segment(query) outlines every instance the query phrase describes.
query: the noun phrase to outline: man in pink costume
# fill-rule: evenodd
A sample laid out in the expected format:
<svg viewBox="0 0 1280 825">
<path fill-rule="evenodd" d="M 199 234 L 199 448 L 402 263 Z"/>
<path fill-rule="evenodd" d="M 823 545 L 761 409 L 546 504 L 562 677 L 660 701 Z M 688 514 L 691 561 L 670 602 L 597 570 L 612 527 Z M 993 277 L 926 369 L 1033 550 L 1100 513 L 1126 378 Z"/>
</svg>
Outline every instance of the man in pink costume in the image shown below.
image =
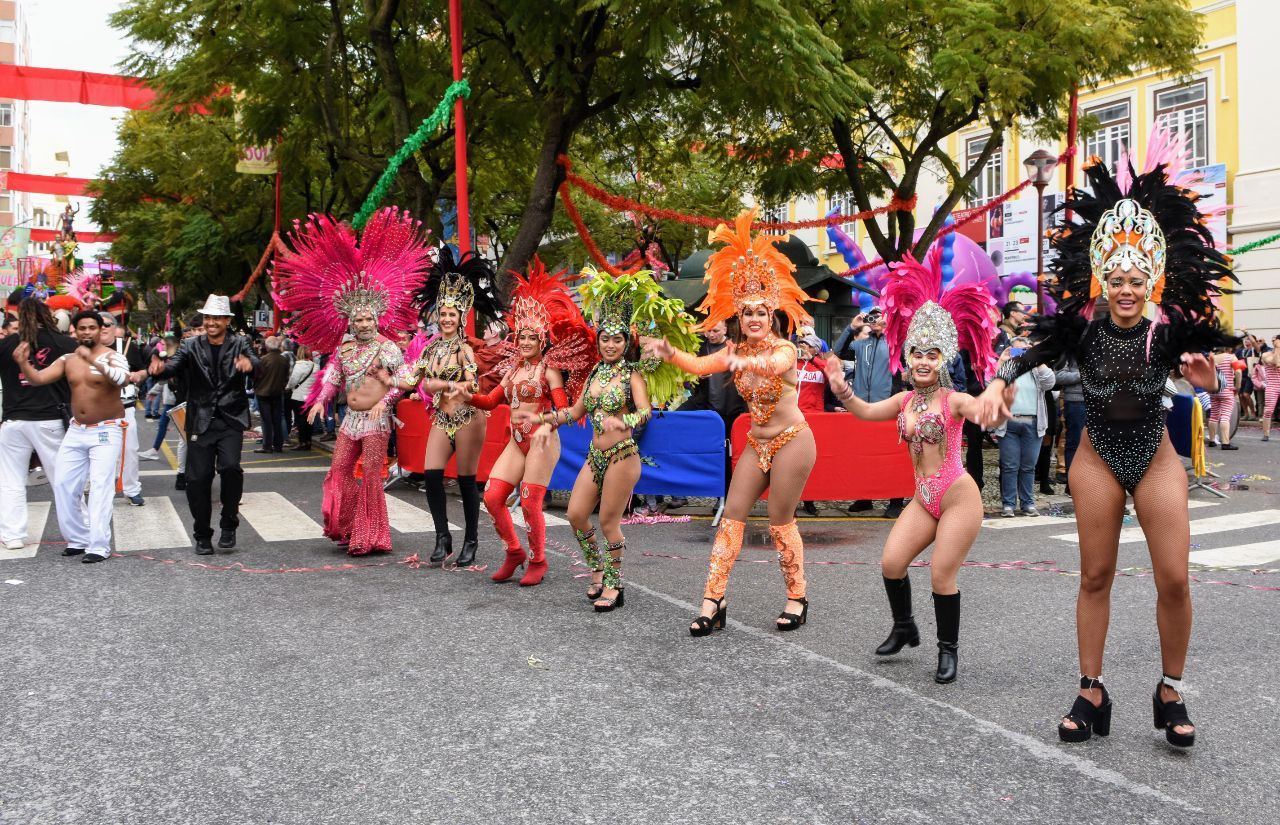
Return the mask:
<svg viewBox="0 0 1280 825">
<path fill-rule="evenodd" d="M 432 255 L 417 221 L 391 207 L 378 212 L 368 223 L 358 244 L 353 229 L 326 216 L 312 215 L 305 227 L 296 224 L 291 237 L 295 251 L 282 255 L 275 267 L 276 298 L 292 338 L 314 350 L 332 353 L 327 368 L 305 403 L 313 422 L 340 390 L 344 392 L 348 411 L 339 431 L 332 462 L 323 484 L 324 533 L 354 556 L 391 551 L 391 537 L 381 476 L 391 430 L 393 403 L 400 393 L 393 378 L 404 366 L 403 355 L 392 339 L 398 333 L 416 327 L 416 314 L 410 297 L 423 283 Z M 357 478 L 357 464 L 361 465 L 363 483 Z"/>
</svg>

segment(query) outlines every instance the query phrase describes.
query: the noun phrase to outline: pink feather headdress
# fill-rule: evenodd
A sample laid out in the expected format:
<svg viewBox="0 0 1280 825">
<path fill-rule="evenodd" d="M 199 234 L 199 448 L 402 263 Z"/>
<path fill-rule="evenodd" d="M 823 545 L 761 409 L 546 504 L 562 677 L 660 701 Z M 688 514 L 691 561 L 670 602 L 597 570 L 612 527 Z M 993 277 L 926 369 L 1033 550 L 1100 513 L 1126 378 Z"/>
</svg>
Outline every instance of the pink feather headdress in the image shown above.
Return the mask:
<svg viewBox="0 0 1280 825">
<path fill-rule="evenodd" d="M 416 328 L 417 314 L 412 302 L 413 293 L 422 286 L 436 250 L 428 245 L 420 222 L 396 208 L 390 207 L 378 211 L 367 224 L 358 243 L 353 228 L 327 215 L 312 214 L 304 225 L 296 220 L 290 237 L 294 250 L 282 253 L 274 264 L 273 294 L 292 339 L 320 352 L 333 352 L 349 330 L 352 315 L 367 310 L 377 317 L 379 331 L 388 336 Z"/>
<path fill-rule="evenodd" d="M 952 286 L 943 291 L 941 264 L 942 244 L 935 244 L 923 265 L 908 253 L 903 261 L 890 264 L 881 298 L 886 320 L 886 337 L 894 370 L 900 372 L 910 349 L 939 349 L 948 364 L 962 350 L 969 352 L 974 372 L 985 380 L 993 373 L 997 361 L 992 345 L 996 330 L 992 312 L 997 308 L 994 299 L 984 285 L 973 283 Z"/>
</svg>

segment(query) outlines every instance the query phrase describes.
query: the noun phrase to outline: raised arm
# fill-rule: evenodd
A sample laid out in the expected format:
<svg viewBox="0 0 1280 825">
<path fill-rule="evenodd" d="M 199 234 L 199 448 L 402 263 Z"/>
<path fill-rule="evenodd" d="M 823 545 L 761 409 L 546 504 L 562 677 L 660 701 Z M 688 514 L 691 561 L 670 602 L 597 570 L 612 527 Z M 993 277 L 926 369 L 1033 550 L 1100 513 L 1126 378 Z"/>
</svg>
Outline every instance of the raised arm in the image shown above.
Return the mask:
<svg viewBox="0 0 1280 825">
<path fill-rule="evenodd" d="M 770 353 L 746 357 L 742 357 L 731 353 L 729 360 L 730 367 L 736 369 L 742 369 L 762 375 L 783 375 L 795 367 L 797 360 L 797 350 L 794 344 L 788 341 L 782 341 L 771 349 Z"/>
<path fill-rule="evenodd" d="M 844 378 L 841 362 L 833 358 L 826 362 L 824 370 L 834 395 L 844 408 L 862 420 L 873 421 L 893 420 L 901 409 L 903 393 L 896 394 L 887 399 L 873 403 L 864 401 L 856 396 Z"/>
<path fill-rule="evenodd" d="M 729 349 L 725 347 L 717 352 L 706 356 L 698 356 L 679 350 L 672 349 L 670 356 L 663 356 L 666 360 L 686 372 L 702 377 L 717 373 L 724 372 L 729 369 Z"/>
<path fill-rule="evenodd" d="M 122 387 L 130 382 L 131 376 L 127 359 L 122 355 L 112 350 L 91 359 L 90 364 L 116 386 Z"/>
</svg>

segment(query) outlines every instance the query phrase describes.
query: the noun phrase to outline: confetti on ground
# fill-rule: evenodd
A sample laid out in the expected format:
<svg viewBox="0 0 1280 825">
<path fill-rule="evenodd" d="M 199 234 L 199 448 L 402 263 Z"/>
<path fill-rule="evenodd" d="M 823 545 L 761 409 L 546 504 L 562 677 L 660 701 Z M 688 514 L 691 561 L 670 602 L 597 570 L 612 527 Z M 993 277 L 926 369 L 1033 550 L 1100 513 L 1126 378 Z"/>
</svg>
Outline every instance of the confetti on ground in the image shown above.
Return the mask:
<svg viewBox="0 0 1280 825">
<path fill-rule="evenodd" d="M 25 583 L 21 580 L 13 579 L 5 580 L 5 584 L 12 585 L 20 585 Z"/>
<path fill-rule="evenodd" d="M 546 663 L 535 655 L 530 654 L 527 659 L 527 663 L 530 668 L 547 671 L 549 668 Z"/>
</svg>

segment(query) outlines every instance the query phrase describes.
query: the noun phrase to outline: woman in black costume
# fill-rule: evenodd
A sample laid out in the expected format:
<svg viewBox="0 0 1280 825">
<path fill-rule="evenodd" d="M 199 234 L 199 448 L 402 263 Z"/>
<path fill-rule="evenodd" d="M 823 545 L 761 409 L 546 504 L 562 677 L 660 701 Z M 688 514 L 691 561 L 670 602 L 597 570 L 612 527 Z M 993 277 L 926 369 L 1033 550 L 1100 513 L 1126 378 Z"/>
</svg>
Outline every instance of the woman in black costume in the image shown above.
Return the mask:
<svg viewBox="0 0 1280 825">
<path fill-rule="evenodd" d="M 1188 582 L 1189 527 L 1186 474 L 1166 432 L 1162 389 L 1171 370 L 1177 370 L 1194 385 L 1213 388 L 1218 379 L 1203 352 L 1232 340 L 1218 325 L 1212 298 L 1221 292 L 1218 281 L 1232 277 L 1227 258 L 1215 249 L 1195 204 L 1196 194 L 1176 184 L 1180 158 L 1148 158 L 1148 170 L 1138 177 L 1126 163 L 1119 181 L 1098 161 L 1085 169 L 1094 193 L 1076 190 L 1066 206 L 1077 218 L 1054 236 L 1057 314 L 1039 320 L 1034 334 L 1038 345 L 1006 363 L 980 399 L 985 421 L 1006 413 L 1000 391 L 1030 368 L 1074 357 L 1080 366 L 1088 426 L 1073 461 L 1071 489 L 1079 534 L 1081 573 L 1076 616 L 1081 676 L 1079 697 L 1058 726 L 1062 741 L 1078 742 L 1109 733 L 1112 702 L 1100 679 L 1126 494 L 1130 494 L 1149 548 L 1157 591 L 1157 616 L 1163 672 L 1153 696 L 1154 723 L 1174 746 L 1192 746 L 1196 735 L 1179 691 L 1190 635 L 1192 612 Z M 1159 304 L 1157 324 L 1143 316 L 1148 300 Z M 1106 297 L 1107 315 L 1091 322 L 1099 296 Z"/>
</svg>

